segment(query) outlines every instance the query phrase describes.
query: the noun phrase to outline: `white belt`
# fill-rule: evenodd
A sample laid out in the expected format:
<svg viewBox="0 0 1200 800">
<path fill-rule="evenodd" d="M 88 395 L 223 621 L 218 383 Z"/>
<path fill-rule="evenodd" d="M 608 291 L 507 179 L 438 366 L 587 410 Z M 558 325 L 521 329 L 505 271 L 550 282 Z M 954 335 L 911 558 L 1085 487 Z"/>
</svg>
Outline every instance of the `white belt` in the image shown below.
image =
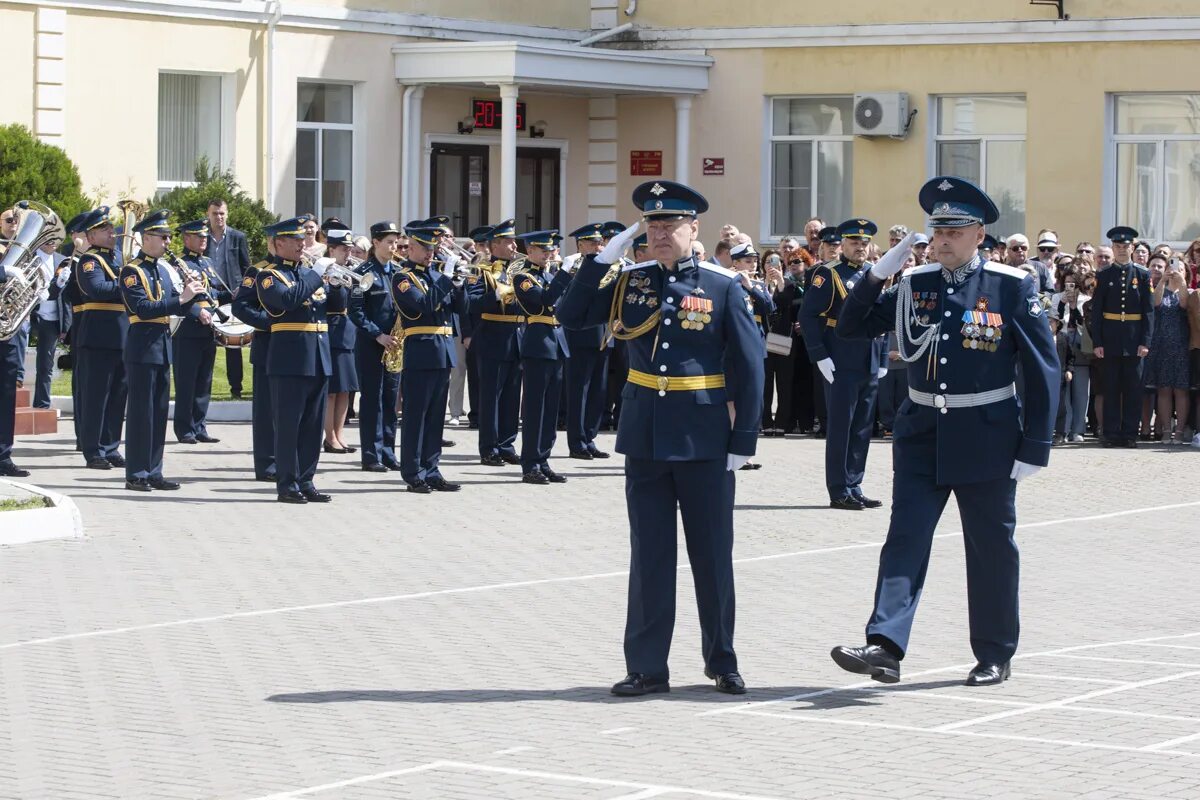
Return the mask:
<svg viewBox="0 0 1200 800">
<path fill-rule="evenodd" d="M 910 388 L 909 397 L 913 402 L 920 405 L 942 409 L 951 408 L 966 408 L 982 406 L 1006 400 L 1016 395 L 1016 388 L 1014 383 L 1002 388 L 979 393 L 963 394 L 936 394 L 923 392 Z"/>
</svg>

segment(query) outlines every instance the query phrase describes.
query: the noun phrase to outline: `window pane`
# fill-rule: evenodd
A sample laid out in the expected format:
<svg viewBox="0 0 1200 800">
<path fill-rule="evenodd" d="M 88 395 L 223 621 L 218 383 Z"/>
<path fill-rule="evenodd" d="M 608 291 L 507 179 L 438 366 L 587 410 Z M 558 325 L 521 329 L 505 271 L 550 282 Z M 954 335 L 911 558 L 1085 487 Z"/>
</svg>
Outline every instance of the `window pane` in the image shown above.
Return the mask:
<svg viewBox="0 0 1200 800">
<path fill-rule="evenodd" d="M 973 97 L 938 97 L 938 135 L 954 134 L 963 135 L 996 134 L 1022 135 L 1026 133 L 1026 100 L 1020 96 L 977 96 Z"/>
<path fill-rule="evenodd" d="M 319 177 L 317 165 L 317 141 L 318 131 L 312 130 L 297 130 L 296 171 L 297 178 L 308 179 L 315 179 Z"/>
<path fill-rule="evenodd" d="M 841 220 L 848 219 L 854 212 L 852 206 L 852 143 L 823 141 L 818 144 L 817 161 L 817 213 L 825 219 Z"/>
<path fill-rule="evenodd" d="M 793 142 L 789 143 L 777 143 L 773 145 L 772 182 L 772 235 L 793 234 L 802 231 L 804 222 L 811 216 L 812 178 L 812 142 Z"/>
<path fill-rule="evenodd" d="M 948 142 L 939 142 L 937 146 L 937 174 L 964 178 L 976 183 L 980 181 L 981 169 L 981 144 L 976 141 L 952 141 Z"/>
<path fill-rule="evenodd" d="M 1160 238 L 1156 215 L 1156 199 L 1162 194 L 1156 166 L 1157 146 L 1154 142 L 1117 144 L 1117 204 L 1116 223 L 1123 225 L 1131 225 L 1148 238 Z"/>
<path fill-rule="evenodd" d="M 295 214 L 300 214 L 312 212 L 316 212 L 318 199 L 317 194 L 318 183 L 314 180 L 296 180 L 296 191 Z"/>
<path fill-rule="evenodd" d="M 1164 175 L 1166 187 L 1166 217 L 1164 229 L 1156 238 L 1174 241 L 1190 241 L 1200 236 L 1200 141 L 1167 141 L 1164 150 Z"/>
<path fill-rule="evenodd" d="M 350 124 L 353 120 L 352 107 L 353 86 L 348 85 L 298 83 L 297 120 L 301 122 L 334 123 Z"/>
<path fill-rule="evenodd" d="M 222 166 L 220 149 L 221 127 L 221 77 L 216 75 L 192 75 L 161 73 L 159 77 L 158 135 L 158 181 L 194 181 L 195 165 L 204 156 L 215 166 Z"/>
<path fill-rule="evenodd" d="M 1148 94 L 1144 95 L 1124 95 L 1116 97 L 1116 134 L 1146 134 L 1151 133 L 1200 135 L 1200 94 L 1178 95 Z"/>
<path fill-rule="evenodd" d="M 322 208 L 319 215 L 323 218 L 334 216 L 344 220 L 352 219 L 351 206 L 352 151 L 352 132 L 341 130 L 324 130 L 322 134 Z"/>
<path fill-rule="evenodd" d="M 998 236 L 1007 236 L 1013 233 L 1025 231 L 1026 144 L 1022 142 L 1000 141 L 988 141 L 986 145 L 986 179 L 985 190 L 1000 209 L 1000 218 L 992 228 Z"/>
<path fill-rule="evenodd" d="M 803 98 L 781 99 L 773 100 L 773 135 L 849 135 L 852 131 L 852 109 L 853 101 L 851 97 L 838 98 Z"/>
</svg>

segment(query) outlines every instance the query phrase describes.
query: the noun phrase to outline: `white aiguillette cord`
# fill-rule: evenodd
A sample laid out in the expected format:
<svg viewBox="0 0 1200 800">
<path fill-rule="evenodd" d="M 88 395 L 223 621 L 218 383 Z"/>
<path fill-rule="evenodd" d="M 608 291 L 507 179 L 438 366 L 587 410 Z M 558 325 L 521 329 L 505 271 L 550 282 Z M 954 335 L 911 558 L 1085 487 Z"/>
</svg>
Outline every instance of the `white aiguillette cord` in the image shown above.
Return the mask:
<svg viewBox="0 0 1200 800">
<path fill-rule="evenodd" d="M 897 350 L 902 361 L 913 364 L 929 352 L 929 363 L 931 367 L 937 356 L 939 323 L 935 321 L 927 323 L 920 320 L 916 313 L 911 287 L 911 276 L 902 277 L 898 290 L 896 309 L 895 325 L 897 340 Z M 914 327 L 922 330 L 920 334 L 913 336 L 912 331 Z M 909 353 L 908 345 L 916 347 L 916 352 Z"/>
</svg>

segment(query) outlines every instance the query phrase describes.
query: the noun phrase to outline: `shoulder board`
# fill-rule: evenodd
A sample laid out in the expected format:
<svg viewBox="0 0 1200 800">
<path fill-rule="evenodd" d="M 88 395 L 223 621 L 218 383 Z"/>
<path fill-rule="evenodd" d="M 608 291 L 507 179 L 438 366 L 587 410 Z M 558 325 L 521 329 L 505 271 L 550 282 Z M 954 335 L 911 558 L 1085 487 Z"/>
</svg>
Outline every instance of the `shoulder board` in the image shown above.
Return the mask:
<svg viewBox="0 0 1200 800">
<path fill-rule="evenodd" d="M 651 266 L 657 265 L 657 261 L 653 260 L 643 262 L 627 264 L 621 267 L 621 272 L 631 271 L 637 269 L 647 268 Z"/>
<path fill-rule="evenodd" d="M 270 266 L 270 261 L 265 259 L 254 264 L 251 268 L 257 271 L 260 271 Z"/>
<path fill-rule="evenodd" d="M 931 263 L 933 264 L 918 265 L 904 270 L 902 274 L 902 278 L 905 277 L 937 271 L 941 270 L 941 265 L 937 263 Z"/>
<path fill-rule="evenodd" d="M 1022 279 L 1031 275 L 1024 270 L 994 262 L 988 262 L 983 265 L 984 270 L 1001 274 L 1018 279 Z"/>
<path fill-rule="evenodd" d="M 719 265 L 715 265 L 707 262 L 700 262 L 699 266 L 703 269 L 719 274 L 723 275 L 729 278 L 736 278 L 738 274 L 733 270 L 725 268 Z"/>
</svg>

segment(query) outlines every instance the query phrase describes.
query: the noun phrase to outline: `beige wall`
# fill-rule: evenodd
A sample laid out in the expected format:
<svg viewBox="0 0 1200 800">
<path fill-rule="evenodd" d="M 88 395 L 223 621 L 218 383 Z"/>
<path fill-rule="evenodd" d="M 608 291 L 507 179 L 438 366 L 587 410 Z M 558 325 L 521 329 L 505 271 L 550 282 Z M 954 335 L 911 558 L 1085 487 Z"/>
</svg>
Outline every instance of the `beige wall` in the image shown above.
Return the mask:
<svg viewBox="0 0 1200 800">
<path fill-rule="evenodd" d="M 583 29 L 590 29 L 590 10 L 587 0 L 544 0 L 540 2 L 525 0 L 307 0 L 309 4 L 349 8 L 360 10 L 420 14 L 442 17 L 491 21 L 538 26 Z"/>
<path fill-rule="evenodd" d="M 32 129 L 34 125 L 35 71 L 35 9 L 31 6 L 0 7 L 0 30 L 4 31 L 3 38 L 3 60 L 9 80 L 5 80 L 4 99 L 0 104 L 0 125 L 20 124 Z"/>
</svg>

